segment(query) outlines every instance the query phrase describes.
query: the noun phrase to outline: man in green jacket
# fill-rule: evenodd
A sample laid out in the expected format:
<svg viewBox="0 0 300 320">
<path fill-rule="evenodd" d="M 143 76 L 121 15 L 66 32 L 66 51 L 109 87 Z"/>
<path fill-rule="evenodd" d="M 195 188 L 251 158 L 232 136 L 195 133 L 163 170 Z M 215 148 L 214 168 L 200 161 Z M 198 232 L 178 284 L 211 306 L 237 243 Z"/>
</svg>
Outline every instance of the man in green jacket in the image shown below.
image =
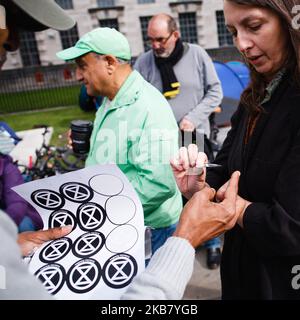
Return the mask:
<svg viewBox="0 0 300 320">
<path fill-rule="evenodd" d="M 156 251 L 175 230 L 182 207 L 181 195 L 176 185 L 169 163 L 170 158 L 178 151 L 178 129 L 173 113 L 168 103 L 160 92 L 145 80 L 137 71 L 133 71 L 130 65 L 131 54 L 127 39 L 119 32 L 114 29 L 106 28 L 98 28 L 86 34 L 72 47 L 57 53 L 58 57 L 64 60 L 75 60 L 77 66 L 76 73 L 77 79 L 85 84 L 88 95 L 105 97 L 101 106 L 97 112 L 90 143 L 90 151 L 85 165 L 116 163 L 128 178 L 138 194 L 143 206 L 145 225 L 152 227 L 152 252 Z"/>
</svg>

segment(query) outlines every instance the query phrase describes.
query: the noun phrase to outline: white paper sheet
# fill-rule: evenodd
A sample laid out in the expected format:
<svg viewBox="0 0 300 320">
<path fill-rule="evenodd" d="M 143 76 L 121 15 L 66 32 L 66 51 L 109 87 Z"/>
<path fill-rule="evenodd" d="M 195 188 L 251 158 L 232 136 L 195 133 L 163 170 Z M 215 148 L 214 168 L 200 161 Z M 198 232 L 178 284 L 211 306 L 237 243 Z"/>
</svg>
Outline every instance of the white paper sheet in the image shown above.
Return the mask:
<svg viewBox="0 0 300 320">
<path fill-rule="evenodd" d="M 144 270 L 144 225 L 143 210 L 139 199 L 135 191 L 125 176 L 116 165 L 96 165 L 77 171 L 31 182 L 12 188 L 20 195 L 33 205 L 41 215 L 44 223 L 44 229 L 71 224 L 74 230 L 66 237 L 45 243 L 35 252 L 29 264 L 29 270 L 41 280 L 49 292 L 59 299 L 119 299 L 127 288 L 134 276 Z"/>
</svg>

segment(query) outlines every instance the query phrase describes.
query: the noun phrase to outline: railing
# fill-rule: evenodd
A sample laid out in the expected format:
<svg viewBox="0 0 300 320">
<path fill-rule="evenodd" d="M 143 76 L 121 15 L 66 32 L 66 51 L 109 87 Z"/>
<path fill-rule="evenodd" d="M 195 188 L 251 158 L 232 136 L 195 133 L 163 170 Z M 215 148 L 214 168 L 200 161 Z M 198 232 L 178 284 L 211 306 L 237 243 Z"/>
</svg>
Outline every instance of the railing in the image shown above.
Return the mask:
<svg viewBox="0 0 300 320">
<path fill-rule="evenodd" d="M 232 46 L 227 46 L 229 47 L 223 47 L 211 49 L 206 49 L 207 52 L 213 60 L 222 62 L 235 61 L 242 61 L 243 63 L 243 59 L 241 55 L 236 48 Z"/>
<path fill-rule="evenodd" d="M 78 99 L 80 90 L 80 86 L 75 76 L 75 64 L 65 64 L 63 65 L 40 67 L 30 67 L 21 69 L 1 71 L 0 76 L 0 113 L 8 113 L 31 110 L 37 110 L 59 106 L 78 105 Z M 224 62 L 237 60 L 242 62 L 242 57 L 234 47 L 222 47 L 224 48 L 208 49 L 206 50 L 213 60 Z M 133 58 L 132 63 L 134 62 L 135 58 Z"/>
<path fill-rule="evenodd" d="M 0 113 L 6 113 L 30 110 L 36 110 L 53 107 L 61 106 L 74 105 L 78 104 L 78 98 L 80 85 L 76 79 L 74 65 L 68 64 L 63 65 L 42 67 L 33 67 L 11 70 L 2 71 L 0 75 Z"/>
</svg>

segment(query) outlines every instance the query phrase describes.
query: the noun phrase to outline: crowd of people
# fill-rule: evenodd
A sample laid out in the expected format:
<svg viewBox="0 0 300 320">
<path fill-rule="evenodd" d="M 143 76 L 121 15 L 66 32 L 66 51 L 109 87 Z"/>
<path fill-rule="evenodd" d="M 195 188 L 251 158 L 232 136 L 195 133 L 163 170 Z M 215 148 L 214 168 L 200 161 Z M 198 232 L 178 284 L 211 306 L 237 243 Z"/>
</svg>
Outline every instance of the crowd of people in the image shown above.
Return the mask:
<svg viewBox="0 0 300 320">
<path fill-rule="evenodd" d="M 232 35 L 234 43 L 250 68 L 251 82 L 243 93 L 237 110 L 232 118 L 231 128 L 214 162 L 220 166 L 206 170 L 207 156 L 194 144 L 178 149 L 178 129 L 191 132 L 201 128 L 207 134 L 208 115 L 221 103 L 222 95 L 220 85 L 210 59 L 201 47 L 181 42 L 180 35 L 173 18 L 163 13 L 153 17 L 149 23 L 148 34 L 152 49 L 137 60 L 133 70 L 130 64 L 131 55 L 128 41 L 120 32 L 109 28 L 97 28 L 82 36 L 75 45 L 56 54 L 65 61 L 76 60 L 76 78 L 85 84 L 88 96 L 104 98 L 96 114 L 86 165 L 115 162 L 128 178 L 143 204 L 145 224 L 153 227 L 152 240 L 153 255 L 144 271 L 133 280 L 122 299 L 180 299 L 192 273 L 196 247 L 225 233 L 221 265 L 222 299 L 300 299 L 300 293 L 292 285 L 292 268 L 300 263 L 300 202 L 298 205 L 299 177 L 299 147 L 300 117 L 299 113 L 300 73 L 300 34 L 293 22 L 293 10 L 297 0 L 224 0 L 224 14 L 227 28 Z M 26 255 L 46 241 L 64 236 L 72 230 L 68 227 L 19 233 L 7 214 L 0 212 L 0 264 L 7 269 L 7 290 L 0 291 L 0 298 L 21 299 L 47 299 L 52 298 L 21 262 L 21 255 Z M 0 29 L 0 55 L 4 60 L 6 50 L 15 50 L 18 46 L 18 29 L 41 31 L 49 27 L 63 31 L 70 28 L 76 23 L 53 1 L 43 1 L 42 8 L 39 1 L 0 0 L 0 4 L 6 13 L 5 28 Z M 104 152 L 102 133 L 110 129 L 119 139 L 116 153 Z M 165 148 L 162 159 L 155 161 L 149 156 L 159 152 L 162 141 L 172 147 Z M 119 135 L 119 125 L 122 121 L 129 124 L 127 135 Z M 192 88 L 187 79 L 197 80 Z M 151 136 L 153 130 L 159 133 L 158 138 Z M 15 14 L 23 15 L 23 19 L 15 19 Z M 182 195 L 187 201 L 182 209 Z M 43 15 L 45 9 L 53 14 Z M 213 243 L 220 250 L 220 244 Z"/>
</svg>

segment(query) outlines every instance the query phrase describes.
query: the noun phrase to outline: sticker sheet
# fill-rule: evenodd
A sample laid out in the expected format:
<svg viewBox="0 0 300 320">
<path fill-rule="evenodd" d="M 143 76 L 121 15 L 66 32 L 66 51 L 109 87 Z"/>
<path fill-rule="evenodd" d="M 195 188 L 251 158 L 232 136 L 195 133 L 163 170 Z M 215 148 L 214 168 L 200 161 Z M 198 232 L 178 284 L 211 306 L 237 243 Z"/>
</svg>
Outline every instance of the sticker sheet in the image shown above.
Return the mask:
<svg viewBox="0 0 300 320">
<path fill-rule="evenodd" d="M 144 270 L 145 259 L 144 248 L 144 227 L 143 210 L 139 199 L 135 191 L 126 177 L 116 165 L 96 165 L 77 171 L 30 182 L 12 189 L 33 205 L 40 214 L 43 220 L 45 229 L 67 225 L 72 225 L 72 232 L 65 237 L 45 243 L 32 256 L 29 265 L 30 270 L 44 285 L 48 291 L 58 299 L 119 299 L 133 279 L 137 274 Z"/>
</svg>

